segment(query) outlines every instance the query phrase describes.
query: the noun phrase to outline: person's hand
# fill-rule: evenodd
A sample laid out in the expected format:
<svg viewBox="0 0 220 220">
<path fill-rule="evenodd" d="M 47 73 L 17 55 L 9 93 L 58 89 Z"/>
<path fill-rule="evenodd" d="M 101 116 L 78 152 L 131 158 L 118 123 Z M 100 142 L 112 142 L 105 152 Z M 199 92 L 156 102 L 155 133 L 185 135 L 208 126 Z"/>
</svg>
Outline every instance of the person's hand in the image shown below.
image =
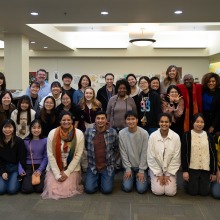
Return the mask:
<svg viewBox="0 0 220 220">
<path fill-rule="evenodd" d="M 171 104 L 173 104 L 173 103 L 175 99 L 175 98 L 170 96 L 170 94 L 167 95 L 167 96 L 169 99 Z"/>
<path fill-rule="evenodd" d="M 2 177 L 4 180 L 8 180 L 8 174 L 6 173 L 4 173 L 3 172 Z"/>
<path fill-rule="evenodd" d="M 58 181 L 63 182 L 69 177 L 62 171 L 60 174 L 61 176 L 58 180 Z"/>
<path fill-rule="evenodd" d="M 26 175 L 26 172 L 21 172 L 23 173 L 20 173 L 21 178 L 22 177 Z"/>
<path fill-rule="evenodd" d="M 164 185 L 169 185 L 169 182 L 171 182 L 170 177 L 171 176 L 164 176 Z"/>
<path fill-rule="evenodd" d="M 136 176 L 136 178 L 140 181 L 138 182 L 144 183 L 146 180 L 144 173 L 142 173 L 138 172 Z"/>
<path fill-rule="evenodd" d="M 158 176 L 157 178 L 157 182 L 159 182 L 161 186 L 165 185 L 164 180 L 164 176 Z"/>
<path fill-rule="evenodd" d="M 183 179 L 188 182 L 189 180 L 189 173 L 187 172 L 183 172 Z"/>
<path fill-rule="evenodd" d="M 175 104 L 176 103 L 179 103 L 179 100 L 183 97 L 182 95 L 181 97 L 179 93 L 174 99 Z"/>
<path fill-rule="evenodd" d="M 211 173 L 210 177 L 210 181 L 213 182 L 215 182 L 217 178 L 216 179 L 216 175 L 212 175 Z"/>
<path fill-rule="evenodd" d="M 35 176 L 41 176 L 41 172 L 37 170 L 33 173 Z"/>
<path fill-rule="evenodd" d="M 132 177 L 132 171 L 126 171 L 124 174 L 123 178 L 125 181 Z"/>
</svg>

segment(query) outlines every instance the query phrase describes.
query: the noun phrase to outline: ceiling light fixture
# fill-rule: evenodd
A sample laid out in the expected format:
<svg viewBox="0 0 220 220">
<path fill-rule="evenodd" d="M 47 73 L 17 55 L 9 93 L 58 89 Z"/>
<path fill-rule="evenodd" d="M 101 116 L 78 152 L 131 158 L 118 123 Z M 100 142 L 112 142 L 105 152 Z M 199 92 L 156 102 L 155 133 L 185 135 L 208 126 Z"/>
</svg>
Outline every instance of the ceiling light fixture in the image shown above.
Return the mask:
<svg viewBox="0 0 220 220">
<path fill-rule="evenodd" d="M 104 15 L 108 15 L 108 12 L 106 11 L 102 11 L 101 14 Z"/>
<path fill-rule="evenodd" d="M 46 49 L 49 47 L 45 46 L 42 48 Z"/>
<path fill-rule="evenodd" d="M 30 14 L 34 16 L 40 15 L 37 13 L 39 12 L 31 12 Z"/>
<path fill-rule="evenodd" d="M 181 10 L 177 10 L 173 13 L 178 14 L 182 14 L 182 11 Z"/>
<path fill-rule="evenodd" d="M 33 41 L 30 41 L 31 44 L 35 44 L 37 42 Z"/>
<path fill-rule="evenodd" d="M 157 41 L 155 39 L 151 39 L 141 38 L 139 39 L 133 39 L 129 41 L 131 43 L 137 46 L 148 46 Z M 143 36 L 143 31 L 146 29 L 142 28 L 141 27 L 142 34 L 142 38 Z"/>
</svg>

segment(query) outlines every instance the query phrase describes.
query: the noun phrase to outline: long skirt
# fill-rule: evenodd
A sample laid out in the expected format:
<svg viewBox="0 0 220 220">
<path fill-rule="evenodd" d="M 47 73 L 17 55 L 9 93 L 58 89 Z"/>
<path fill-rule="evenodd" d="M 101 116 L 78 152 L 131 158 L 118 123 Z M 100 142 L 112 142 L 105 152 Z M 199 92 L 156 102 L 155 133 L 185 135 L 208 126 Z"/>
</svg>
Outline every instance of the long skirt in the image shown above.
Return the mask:
<svg viewBox="0 0 220 220">
<path fill-rule="evenodd" d="M 56 180 L 52 172 L 53 171 L 47 171 L 44 184 L 44 189 L 42 194 L 41 195 L 43 199 L 53 199 L 57 200 L 61 198 L 65 198 L 72 197 L 76 195 L 81 194 L 83 191 L 83 185 L 81 185 L 81 175 L 80 171 L 74 172 L 72 172 L 68 178 L 63 182 L 58 182 L 60 181 Z"/>
</svg>

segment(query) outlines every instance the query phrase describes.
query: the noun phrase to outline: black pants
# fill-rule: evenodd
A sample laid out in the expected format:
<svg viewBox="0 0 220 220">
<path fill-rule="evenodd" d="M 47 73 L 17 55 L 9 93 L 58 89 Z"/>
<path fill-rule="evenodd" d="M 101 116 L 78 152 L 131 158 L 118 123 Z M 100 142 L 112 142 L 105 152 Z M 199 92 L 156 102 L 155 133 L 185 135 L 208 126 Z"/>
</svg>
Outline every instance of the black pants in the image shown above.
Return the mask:
<svg viewBox="0 0 220 220">
<path fill-rule="evenodd" d="M 190 169 L 189 172 L 189 182 L 186 183 L 186 189 L 189 194 L 194 195 L 199 195 L 206 196 L 209 194 L 210 190 L 210 173 L 209 171 L 201 170 L 196 170 Z"/>
<path fill-rule="evenodd" d="M 33 172 L 32 165 L 26 165 L 26 171 L 25 169 L 26 174 L 23 178 L 21 189 L 21 192 L 24 193 L 31 193 L 35 192 L 37 193 L 41 193 L 43 192 L 44 184 L 45 174 L 45 170 L 42 171 L 40 178 L 40 184 L 36 185 L 32 185 L 32 176 Z M 33 166 L 35 167 L 35 171 L 41 165 L 37 164 Z"/>
</svg>

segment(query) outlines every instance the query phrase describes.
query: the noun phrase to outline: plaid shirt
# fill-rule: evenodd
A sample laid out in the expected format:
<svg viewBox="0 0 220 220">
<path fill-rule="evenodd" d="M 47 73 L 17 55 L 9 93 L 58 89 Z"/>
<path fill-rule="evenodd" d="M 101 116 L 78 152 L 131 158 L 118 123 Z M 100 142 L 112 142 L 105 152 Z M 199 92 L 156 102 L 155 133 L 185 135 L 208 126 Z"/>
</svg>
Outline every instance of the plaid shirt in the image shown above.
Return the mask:
<svg viewBox="0 0 220 220">
<path fill-rule="evenodd" d="M 109 128 L 104 132 L 104 136 L 106 147 L 106 161 L 108 174 L 111 175 L 114 170 L 115 164 L 115 153 L 118 148 L 118 135 L 114 128 Z M 96 174 L 97 173 L 95 160 L 94 145 L 94 138 L 96 134 L 96 131 L 95 127 L 93 128 L 87 128 L 85 132 L 85 146 L 87 150 L 88 154 L 88 162 L 89 166 L 94 174 Z"/>
</svg>

